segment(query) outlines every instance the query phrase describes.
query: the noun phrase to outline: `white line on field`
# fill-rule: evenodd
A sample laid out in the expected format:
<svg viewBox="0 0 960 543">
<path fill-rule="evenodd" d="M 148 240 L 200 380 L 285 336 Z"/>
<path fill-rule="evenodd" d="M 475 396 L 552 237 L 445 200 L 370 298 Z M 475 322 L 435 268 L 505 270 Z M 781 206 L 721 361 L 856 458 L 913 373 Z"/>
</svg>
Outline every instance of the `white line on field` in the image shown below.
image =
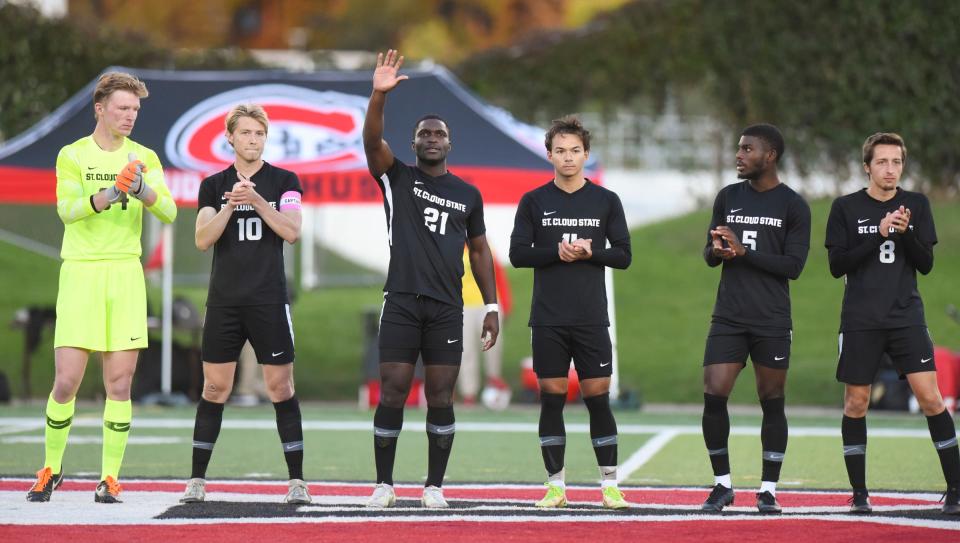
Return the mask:
<svg viewBox="0 0 960 543">
<path fill-rule="evenodd" d="M 461 422 L 457 421 L 457 432 L 528 433 L 535 436 L 538 429 L 537 423 L 496 422 Z M 673 432 L 677 435 L 701 435 L 701 425 L 618 424 L 618 435 L 633 435 L 656 434 L 667 431 Z M 303 420 L 303 429 L 309 431 L 361 431 L 372 432 L 372 415 L 371 420 L 361 421 Z M 195 420 L 191 418 L 135 418 L 132 424 L 134 431 L 138 428 L 165 429 L 193 429 Z M 225 429 L 262 430 L 276 431 L 275 419 L 248 419 L 244 420 L 224 420 L 221 426 Z M 868 430 L 869 437 L 914 438 L 929 438 L 929 429 L 913 429 L 878 428 Z M 24 431 L 43 429 L 45 422 L 42 417 L 0 417 L 0 427 L 9 427 Z M 791 437 L 840 437 L 840 427 L 791 427 L 789 431 Z M 103 425 L 101 417 L 75 417 L 73 427 L 99 428 Z M 760 436 L 760 424 L 756 426 L 731 426 L 730 435 Z M 582 423 L 566 424 L 566 433 L 589 434 L 589 424 Z M 425 424 L 417 422 L 405 425 L 404 431 L 425 431 Z"/>
<path fill-rule="evenodd" d="M 663 430 L 655 435 L 650 439 L 624 462 L 619 466 L 618 471 L 617 482 L 619 483 L 625 480 L 635 471 L 641 467 L 661 450 L 670 441 L 680 433 L 675 430 Z"/>
</svg>

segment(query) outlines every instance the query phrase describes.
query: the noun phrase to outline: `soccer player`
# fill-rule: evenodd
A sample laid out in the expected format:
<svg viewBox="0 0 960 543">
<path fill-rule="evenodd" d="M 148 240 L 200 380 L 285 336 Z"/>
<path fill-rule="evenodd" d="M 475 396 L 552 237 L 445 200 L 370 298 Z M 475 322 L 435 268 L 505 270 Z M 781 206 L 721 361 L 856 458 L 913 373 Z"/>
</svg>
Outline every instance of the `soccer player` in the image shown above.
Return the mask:
<svg viewBox="0 0 960 543">
<path fill-rule="evenodd" d="M 134 76 L 119 72 L 103 73 L 95 86 L 93 102 L 96 124 L 93 133 L 62 148 L 57 158 L 57 211 L 64 224 L 55 334 L 55 380 L 46 408 L 45 453 L 44 467 L 37 473 L 37 480 L 26 496 L 29 501 L 46 502 L 63 480 L 62 460 L 75 408 L 75 397 L 82 380 L 90 352 L 101 352 L 105 396 L 101 480 L 95 491 L 96 503 L 119 503 L 119 473 L 132 419 L 130 390 L 139 350 L 147 347 L 146 292 L 140 257 L 142 218 L 144 208 L 166 224 L 175 220 L 177 208 L 166 185 L 159 160 L 155 152 L 129 139 L 139 113 L 141 99 L 149 95 L 146 86 Z"/>
<path fill-rule="evenodd" d="M 382 137 L 386 95 L 409 76 L 397 74 L 404 58 L 394 49 L 379 55 L 373 78 L 373 88 L 363 128 L 363 141 L 369 169 L 383 192 L 390 256 L 379 335 L 381 394 L 374 418 L 374 449 L 378 483 L 367 505 L 374 508 L 394 506 L 393 471 L 397 442 L 403 424 L 403 410 L 419 355 L 423 356 L 427 405 L 428 471 L 421 502 L 427 508 L 448 508 L 441 487 L 454 436 L 455 422 L 452 400 L 462 354 L 463 333 L 462 254 L 464 243 L 468 243 L 473 273 L 487 307 L 481 333 L 484 351 L 496 343 L 499 327 L 492 257 L 486 240 L 482 198 L 478 190 L 447 170 L 446 157 L 451 148 L 450 128 L 438 115 L 425 115 L 415 125 L 412 144 L 417 164 L 412 167 L 398 160 Z"/>
<path fill-rule="evenodd" d="M 539 438 L 547 477 L 545 497 L 536 503 L 537 507 L 553 508 L 566 506 L 564 457 L 566 436 L 563 415 L 568 386 L 568 373 L 572 357 L 579 379 L 583 398 L 589 412 L 591 437 L 601 476 L 602 505 L 607 508 L 621 509 L 629 506 L 617 486 L 617 426 L 609 402 L 610 377 L 612 373 L 612 356 L 605 282 L 605 266 L 625 270 L 631 263 L 630 237 L 622 205 L 616 194 L 595 184 L 584 176 L 583 168 L 590 151 L 590 134 L 576 117 L 569 116 L 554 121 L 545 136 L 547 156 L 555 168 L 555 177 L 550 182 L 525 194 L 519 203 L 511 236 L 510 259 L 513 266 L 534 268 L 534 284 L 529 324 L 532 330 L 533 365 L 539 381 L 541 407 L 539 423 Z M 592 248 L 592 240 L 599 242 L 596 250 Z"/>
<path fill-rule="evenodd" d="M 197 409 L 193 439 L 191 478 L 180 501 L 184 503 L 201 502 L 205 499 L 205 475 L 221 426 L 223 409 L 232 389 L 238 358 L 245 342 L 249 340 L 261 365 L 268 395 L 275 408 L 277 426 L 289 476 L 285 503 L 304 504 L 312 502 L 303 477 L 303 436 L 300 407 L 295 393 L 293 376 L 294 340 L 283 260 L 283 242 L 296 243 L 300 233 L 302 188 L 295 173 L 270 165 L 262 159 L 269 126 L 267 115 L 257 104 L 235 106 L 226 117 L 226 136 L 235 153 L 235 162 L 224 170 L 204 179 L 199 190 L 195 239 L 197 248 L 204 252 L 212 246 L 214 250 L 202 345 L 204 387 Z"/>
<path fill-rule="evenodd" d="M 871 390 L 884 352 L 889 356 L 902 378 L 906 378 L 926 418 L 947 485 L 943 513 L 960 514 L 960 459 L 954 423 L 939 393 L 933 359 L 933 346 L 925 321 L 923 303 L 917 287 L 917 272 L 928 274 L 933 268 L 933 248 L 937 239 L 929 201 L 923 194 L 898 188 L 908 152 L 902 138 L 894 133 L 876 133 L 867 138 L 862 148 L 863 166 L 868 178 L 868 187 L 833 201 L 827 225 L 825 245 L 827 249 L 831 274 L 837 278 L 846 276 L 841 315 L 837 380 L 845 384 L 844 409 L 841 427 L 844 459 L 852 488 L 851 513 L 871 513 L 865 478 L 865 465 L 867 437 L 866 416 Z"/>
<path fill-rule="evenodd" d="M 702 418 L 703 435 L 715 478 L 715 485 L 702 507 L 703 511 L 718 512 L 734 501 L 728 452 L 729 420 L 727 401 L 738 375 L 746 365 L 747 355 L 753 361 L 758 396 L 763 414 L 761 431 L 762 471 L 760 492 L 756 496 L 760 513 L 779 513 L 781 509 L 774 495 L 787 445 L 788 430 L 784 407 L 785 386 L 792 338 L 792 322 L 788 281 L 799 278 L 808 254 L 810 234 L 810 209 L 801 196 L 779 180 L 777 168 L 785 149 L 783 137 L 777 128 L 768 124 L 756 124 L 743 129 L 736 154 L 736 168 L 741 182 L 724 187 L 717 195 L 703 256 L 711 268 L 722 264 L 721 276 L 704 354 L 704 408 Z"/>
</svg>

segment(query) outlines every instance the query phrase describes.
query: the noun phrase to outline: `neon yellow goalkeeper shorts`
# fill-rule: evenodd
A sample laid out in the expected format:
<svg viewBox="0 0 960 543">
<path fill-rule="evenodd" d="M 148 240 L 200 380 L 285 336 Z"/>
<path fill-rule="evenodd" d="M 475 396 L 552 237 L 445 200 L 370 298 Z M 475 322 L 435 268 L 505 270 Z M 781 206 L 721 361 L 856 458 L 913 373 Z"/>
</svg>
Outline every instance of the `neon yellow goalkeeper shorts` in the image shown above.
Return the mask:
<svg viewBox="0 0 960 543">
<path fill-rule="evenodd" d="M 146 292 L 142 266 L 138 258 L 122 260 L 79 261 L 73 260 L 64 261 L 60 272 L 54 347 L 74 347 L 92 351 L 107 352 L 146 348 L 148 343 L 147 330 Z"/>
</svg>

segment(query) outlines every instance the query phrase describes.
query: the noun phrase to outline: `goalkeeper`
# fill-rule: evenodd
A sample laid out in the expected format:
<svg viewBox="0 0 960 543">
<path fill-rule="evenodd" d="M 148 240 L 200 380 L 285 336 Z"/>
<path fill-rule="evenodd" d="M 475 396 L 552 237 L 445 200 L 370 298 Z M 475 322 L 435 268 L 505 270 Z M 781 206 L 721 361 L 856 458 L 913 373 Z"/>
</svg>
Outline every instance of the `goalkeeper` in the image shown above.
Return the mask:
<svg viewBox="0 0 960 543">
<path fill-rule="evenodd" d="M 117 481 L 131 422 L 130 390 L 139 350 L 147 347 L 146 292 L 140 259 L 142 218 L 144 208 L 166 224 L 176 218 L 177 208 L 165 183 L 157 153 L 129 139 L 140 109 L 140 100 L 149 94 L 143 82 L 126 73 L 112 72 L 101 75 L 95 88 L 93 103 L 96 125 L 92 134 L 62 148 L 57 158 L 57 211 L 65 226 L 61 255 L 63 262 L 59 279 L 55 336 L 55 380 L 46 408 L 45 461 L 26 500 L 36 502 L 49 501 L 52 493 L 63 481 L 62 459 L 74 413 L 75 398 L 91 352 L 101 352 L 106 401 L 104 413 L 101 481 L 95 489 L 95 502 L 118 503 L 121 489 Z"/>
</svg>

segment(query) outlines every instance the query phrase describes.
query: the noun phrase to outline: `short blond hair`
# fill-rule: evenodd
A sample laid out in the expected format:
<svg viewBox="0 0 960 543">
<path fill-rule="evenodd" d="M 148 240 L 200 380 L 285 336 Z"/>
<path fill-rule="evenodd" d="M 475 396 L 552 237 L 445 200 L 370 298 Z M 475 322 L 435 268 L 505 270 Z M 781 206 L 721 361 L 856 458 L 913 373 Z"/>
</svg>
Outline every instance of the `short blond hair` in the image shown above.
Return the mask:
<svg viewBox="0 0 960 543">
<path fill-rule="evenodd" d="M 269 125 L 269 121 L 267 115 L 262 106 L 255 104 L 240 104 L 231 109 L 225 119 L 225 124 L 227 132 L 231 134 L 234 132 L 241 117 L 249 117 L 261 123 L 264 127 L 265 131 L 268 131 Z"/>
<path fill-rule="evenodd" d="M 149 94 L 146 86 L 141 80 L 130 74 L 122 72 L 108 72 L 101 75 L 98 80 L 94 91 L 93 104 L 105 102 L 114 92 L 122 90 L 131 92 L 139 98 L 146 98 Z"/>
</svg>

